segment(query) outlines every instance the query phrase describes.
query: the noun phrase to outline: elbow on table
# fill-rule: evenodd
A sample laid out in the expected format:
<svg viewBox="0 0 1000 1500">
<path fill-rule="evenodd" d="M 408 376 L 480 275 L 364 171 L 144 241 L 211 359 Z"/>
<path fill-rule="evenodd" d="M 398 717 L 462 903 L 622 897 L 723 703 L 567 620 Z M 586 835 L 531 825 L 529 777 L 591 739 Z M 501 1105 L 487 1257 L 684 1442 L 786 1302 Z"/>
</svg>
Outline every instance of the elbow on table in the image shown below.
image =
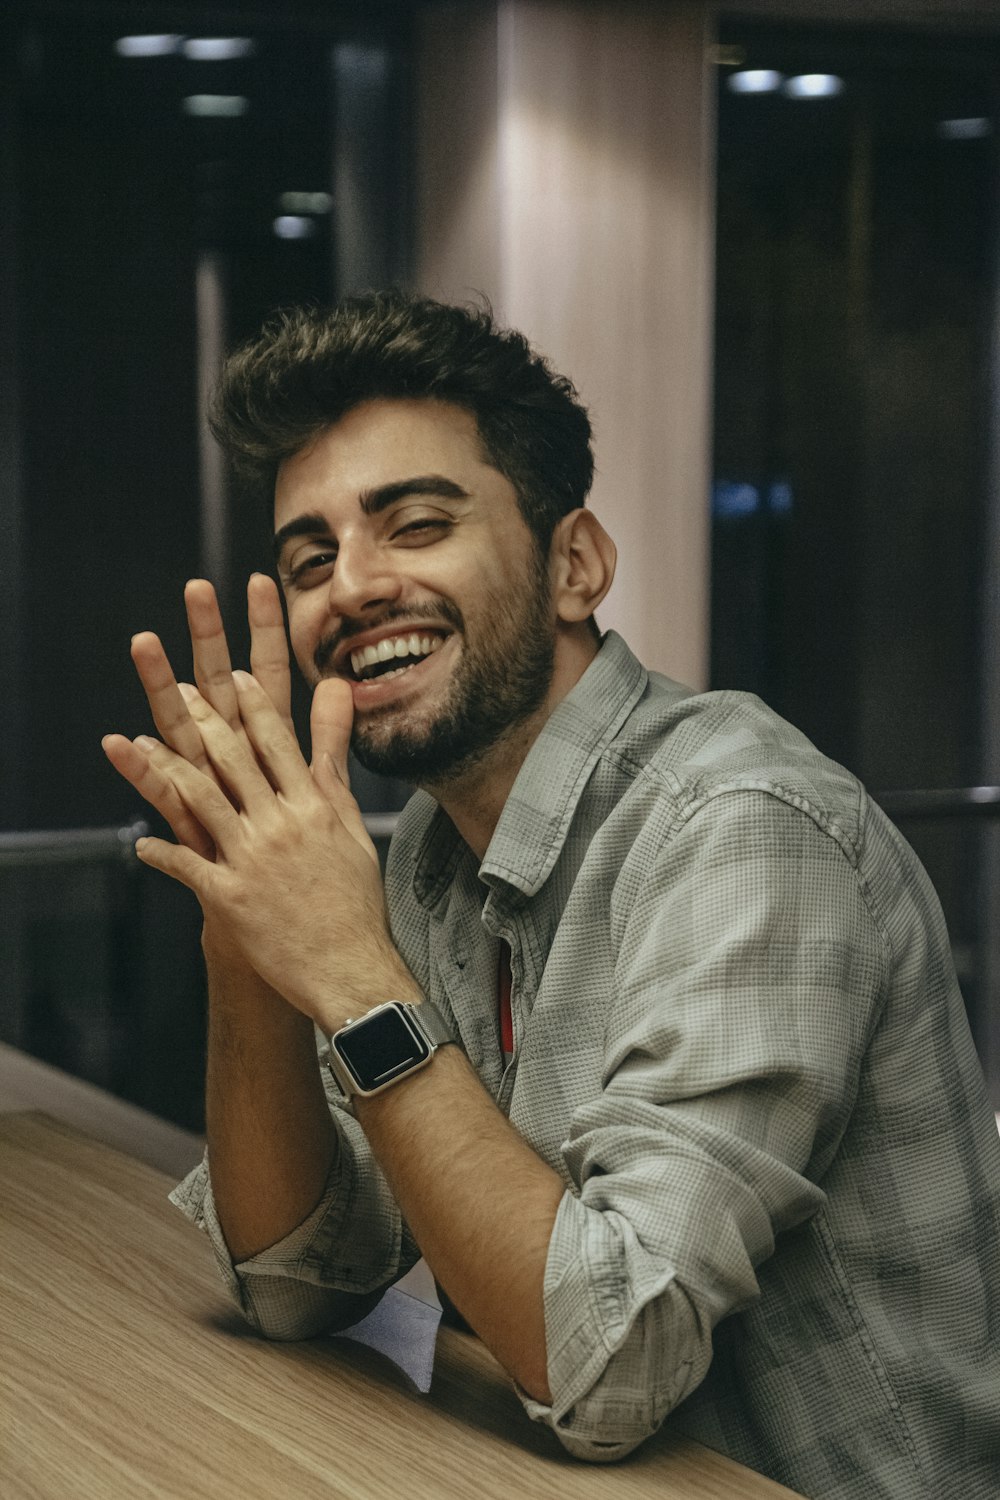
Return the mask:
<svg viewBox="0 0 1000 1500">
<path fill-rule="evenodd" d="M 680 1285 L 674 1281 L 642 1308 L 589 1387 L 581 1390 L 578 1363 L 557 1359 L 553 1370 L 554 1400 L 550 1407 L 528 1408 L 531 1415 L 548 1423 L 568 1455 L 588 1463 L 610 1463 L 623 1459 L 655 1435 L 672 1412 L 700 1384 L 708 1369 L 712 1358 L 711 1324 Z"/>
<path fill-rule="evenodd" d="M 349 1294 L 326 1288 L 311 1288 L 311 1296 L 303 1297 L 301 1285 L 296 1290 L 296 1306 L 292 1309 L 276 1305 L 267 1290 L 250 1285 L 250 1278 L 245 1278 L 242 1286 L 241 1310 L 244 1318 L 258 1337 L 275 1342 L 298 1342 L 324 1335 L 334 1334 L 357 1323 L 373 1310 L 384 1293 L 384 1287 L 367 1294 Z"/>
<path fill-rule="evenodd" d="M 579 1436 L 571 1431 L 563 1431 L 557 1425 L 556 1434 L 564 1450 L 573 1458 L 589 1464 L 608 1464 L 624 1460 L 653 1435 L 653 1431 L 631 1432 L 615 1438 L 609 1435 L 607 1439 Z"/>
<path fill-rule="evenodd" d="M 557 1418 L 551 1408 L 532 1413 L 547 1420 L 564 1451 L 573 1458 L 589 1464 L 609 1464 L 625 1459 L 657 1433 L 672 1408 L 653 1401 L 623 1403 L 616 1409 L 610 1408 L 601 1398 L 596 1401 L 586 1397 Z"/>
</svg>

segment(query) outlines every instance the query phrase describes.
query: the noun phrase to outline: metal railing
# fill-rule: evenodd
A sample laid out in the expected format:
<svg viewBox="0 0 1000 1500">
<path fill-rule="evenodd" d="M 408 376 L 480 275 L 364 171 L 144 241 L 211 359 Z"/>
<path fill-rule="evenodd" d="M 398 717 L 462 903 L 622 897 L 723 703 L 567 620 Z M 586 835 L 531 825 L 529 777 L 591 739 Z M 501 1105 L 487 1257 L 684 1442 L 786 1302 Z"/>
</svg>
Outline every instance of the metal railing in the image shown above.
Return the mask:
<svg viewBox="0 0 1000 1500">
<path fill-rule="evenodd" d="M 875 802 L 892 818 L 906 818 L 923 819 L 968 817 L 985 818 L 1000 818 L 1000 786 L 977 786 L 968 788 L 938 789 L 919 789 L 888 792 L 875 796 Z"/>
<path fill-rule="evenodd" d="M 135 840 L 151 832 L 149 825 L 139 818 L 127 825 L 46 831 L 0 832 L 0 869 L 116 862 L 120 861 L 127 865 L 138 864 L 135 852 Z"/>
<path fill-rule="evenodd" d="M 150 825 L 140 817 L 125 825 L 45 831 L 0 832 L 0 869 L 121 862 L 128 866 L 138 865 L 134 847 L 137 839 L 151 833 Z M 875 795 L 875 801 L 893 819 L 978 818 L 1000 818 L 1000 786 L 977 786 L 967 788 L 894 790 Z M 363 815 L 365 825 L 372 839 L 389 839 L 395 830 L 399 812 L 370 812 Z"/>
<path fill-rule="evenodd" d="M 0 869 L 49 867 L 91 864 L 122 863 L 127 867 L 140 865 L 135 854 L 135 841 L 151 832 L 150 825 L 140 817 L 126 825 L 45 831 L 0 832 Z M 399 813 L 365 813 L 365 825 L 372 839 L 389 839 L 394 831 Z"/>
</svg>

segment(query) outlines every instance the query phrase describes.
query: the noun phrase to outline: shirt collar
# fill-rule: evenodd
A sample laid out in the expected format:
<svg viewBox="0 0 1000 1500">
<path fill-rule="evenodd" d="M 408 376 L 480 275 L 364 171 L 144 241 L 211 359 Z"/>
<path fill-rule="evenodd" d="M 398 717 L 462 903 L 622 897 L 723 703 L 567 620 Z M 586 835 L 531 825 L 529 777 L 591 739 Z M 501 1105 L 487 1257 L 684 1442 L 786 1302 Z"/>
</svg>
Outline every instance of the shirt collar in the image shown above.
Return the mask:
<svg viewBox="0 0 1000 1500">
<path fill-rule="evenodd" d="M 491 885 L 501 880 L 531 898 L 541 888 L 558 859 L 577 805 L 594 768 L 647 687 L 648 674 L 620 636 L 609 630 L 595 659 L 567 696 L 558 703 L 527 754 L 505 804 L 478 874 Z M 448 817 L 436 808 L 417 858 L 414 880 L 415 895 L 426 905 L 433 905 L 442 896 L 466 847 Z"/>
</svg>

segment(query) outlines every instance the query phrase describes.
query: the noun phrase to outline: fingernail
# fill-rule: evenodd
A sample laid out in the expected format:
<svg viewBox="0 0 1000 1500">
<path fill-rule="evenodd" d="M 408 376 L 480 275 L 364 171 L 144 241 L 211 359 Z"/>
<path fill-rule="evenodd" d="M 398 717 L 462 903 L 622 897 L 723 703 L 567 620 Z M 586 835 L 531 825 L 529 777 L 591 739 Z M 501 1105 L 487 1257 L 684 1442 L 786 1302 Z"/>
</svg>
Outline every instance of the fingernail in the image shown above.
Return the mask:
<svg viewBox="0 0 1000 1500">
<path fill-rule="evenodd" d="M 197 696 L 197 691 L 194 686 L 185 682 L 178 682 L 177 686 L 181 695 L 186 701 L 190 701 Z"/>
<path fill-rule="evenodd" d="M 158 742 L 154 738 L 144 735 L 140 735 L 133 740 L 133 744 L 140 749 L 147 751 L 155 750 L 158 746 Z"/>
<path fill-rule="evenodd" d="M 238 691 L 245 691 L 254 684 L 252 676 L 244 671 L 237 669 L 232 674 L 234 685 Z"/>
</svg>

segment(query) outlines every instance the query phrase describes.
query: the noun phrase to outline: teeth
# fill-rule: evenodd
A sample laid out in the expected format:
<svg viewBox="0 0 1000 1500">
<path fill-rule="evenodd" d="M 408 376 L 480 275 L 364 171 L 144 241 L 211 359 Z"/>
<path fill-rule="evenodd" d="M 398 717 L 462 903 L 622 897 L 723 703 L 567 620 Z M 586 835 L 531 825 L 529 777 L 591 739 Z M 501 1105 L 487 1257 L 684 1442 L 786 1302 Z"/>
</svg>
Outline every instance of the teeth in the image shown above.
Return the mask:
<svg viewBox="0 0 1000 1500">
<path fill-rule="evenodd" d="M 359 676 L 367 669 L 379 663 L 385 663 L 398 658 L 415 657 L 425 657 L 437 651 L 443 644 L 442 637 L 412 633 L 405 635 L 385 638 L 375 645 L 368 645 L 351 653 L 350 660 L 355 675 Z M 399 668 L 382 676 L 394 676 L 409 668 Z"/>
</svg>

